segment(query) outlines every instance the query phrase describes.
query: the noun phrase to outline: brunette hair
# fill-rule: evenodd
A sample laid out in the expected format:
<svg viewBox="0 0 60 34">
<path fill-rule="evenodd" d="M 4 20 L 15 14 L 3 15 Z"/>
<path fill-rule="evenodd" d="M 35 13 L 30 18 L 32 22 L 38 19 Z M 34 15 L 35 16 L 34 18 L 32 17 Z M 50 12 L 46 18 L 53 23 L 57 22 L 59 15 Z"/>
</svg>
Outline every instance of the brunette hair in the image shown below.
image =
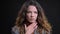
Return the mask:
<svg viewBox="0 0 60 34">
<path fill-rule="evenodd" d="M 18 27 L 20 27 L 20 32 L 25 30 L 23 28 L 25 27 L 23 26 L 25 21 L 26 21 L 25 18 L 26 20 L 26 15 L 27 9 L 29 5 L 32 5 L 36 7 L 38 11 L 38 15 L 37 20 L 39 28 L 40 28 L 40 26 L 46 30 L 46 31 L 50 31 L 52 29 L 51 25 L 48 21 L 44 13 L 44 11 L 41 6 L 37 1 L 31 0 L 27 0 L 22 6 L 18 13 L 18 15 L 16 19 L 15 25 Z"/>
</svg>

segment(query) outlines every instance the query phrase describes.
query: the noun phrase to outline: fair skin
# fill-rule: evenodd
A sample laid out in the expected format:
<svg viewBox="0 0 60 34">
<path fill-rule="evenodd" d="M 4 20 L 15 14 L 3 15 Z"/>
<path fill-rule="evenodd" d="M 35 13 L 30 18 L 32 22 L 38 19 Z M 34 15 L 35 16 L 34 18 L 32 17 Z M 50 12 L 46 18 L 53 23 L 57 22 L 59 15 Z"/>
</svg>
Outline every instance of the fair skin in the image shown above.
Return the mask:
<svg viewBox="0 0 60 34">
<path fill-rule="evenodd" d="M 26 18 L 27 17 L 26 19 L 31 23 L 33 24 L 31 24 L 27 27 L 25 23 L 25 27 L 26 33 L 24 34 L 32 34 L 37 27 L 37 23 L 36 20 L 38 15 L 37 8 L 35 6 L 31 5 L 30 5 L 27 10 Z"/>
</svg>

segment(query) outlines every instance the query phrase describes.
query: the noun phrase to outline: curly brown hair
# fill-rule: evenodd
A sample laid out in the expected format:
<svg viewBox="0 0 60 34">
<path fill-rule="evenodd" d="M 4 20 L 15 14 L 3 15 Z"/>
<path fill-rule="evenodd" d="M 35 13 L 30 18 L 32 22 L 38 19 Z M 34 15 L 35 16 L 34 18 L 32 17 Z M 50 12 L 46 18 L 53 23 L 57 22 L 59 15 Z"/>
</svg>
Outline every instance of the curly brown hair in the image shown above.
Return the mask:
<svg viewBox="0 0 60 34">
<path fill-rule="evenodd" d="M 48 21 L 44 13 L 44 11 L 39 3 L 35 1 L 31 0 L 27 1 L 22 5 L 22 6 L 18 13 L 18 16 L 17 16 L 15 25 L 18 27 L 19 27 L 20 31 L 21 32 L 25 31 L 24 30 L 24 24 L 26 23 L 24 23 L 26 20 L 26 15 L 27 9 L 29 5 L 33 5 L 37 8 L 38 12 L 38 16 L 36 21 L 38 22 L 38 27 L 40 28 L 44 28 L 47 32 L 51 30 L 52 29 L 51 25 Z M 23 33 L 21 33 L 21 34 L 22 34 Z"/>
</svg>

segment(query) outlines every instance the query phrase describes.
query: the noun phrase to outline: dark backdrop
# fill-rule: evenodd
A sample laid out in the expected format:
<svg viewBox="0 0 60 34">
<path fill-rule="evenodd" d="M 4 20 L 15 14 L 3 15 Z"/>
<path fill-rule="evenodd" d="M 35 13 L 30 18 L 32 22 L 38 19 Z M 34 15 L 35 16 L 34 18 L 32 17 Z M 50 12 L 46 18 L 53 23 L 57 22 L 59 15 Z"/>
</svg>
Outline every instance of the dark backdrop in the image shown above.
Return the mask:
<svg viewBox="0 0 60 34">
<path fill-rule="evenodd" d="M 11 34 L 11 27 L 15 26 L 14 25 L 15 20 L 17 16 L 18 10 L 21 8 L 22 4 L 26 1 L 24 0 L 2 0 L 1 4 L 2 3 L 1 7 L 2 6 L 1 10 L 2 9 L 2 11 L 1 11 L 0 12 L 2 12 L 1 16 L 1 22 L 0 20 L 1 26 L 0 28 L 2 29 L 1 32 L 2 34 L 6 34 L 4 33 L 8 34 L 6 33 Z M 59 1 L 57 0 L 37 0 L 41 5 L 45 11 L 45 13 L 49 21 L 52 25 L 53 29 L 52 27 L 53 31 L 52 33 L 55 34 L 59 34 L 60 27 L 59 26 L 60 23 L 59 22 L 60 18 L 59 20 Z"/>
</svg>

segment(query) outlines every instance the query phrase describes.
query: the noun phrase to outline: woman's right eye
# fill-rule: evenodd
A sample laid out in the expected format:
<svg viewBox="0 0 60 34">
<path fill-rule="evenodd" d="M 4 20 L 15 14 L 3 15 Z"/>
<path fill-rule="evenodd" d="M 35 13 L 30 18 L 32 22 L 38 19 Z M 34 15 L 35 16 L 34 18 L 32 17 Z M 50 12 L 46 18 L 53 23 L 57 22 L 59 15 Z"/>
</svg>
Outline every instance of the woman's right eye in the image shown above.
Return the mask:
<svg viewBox="0 0 60 34">
<path fill-rule="evenodd" d="M 31 13 L 31 11 L 27 11 L 27 13 Z"/>
</svg>

